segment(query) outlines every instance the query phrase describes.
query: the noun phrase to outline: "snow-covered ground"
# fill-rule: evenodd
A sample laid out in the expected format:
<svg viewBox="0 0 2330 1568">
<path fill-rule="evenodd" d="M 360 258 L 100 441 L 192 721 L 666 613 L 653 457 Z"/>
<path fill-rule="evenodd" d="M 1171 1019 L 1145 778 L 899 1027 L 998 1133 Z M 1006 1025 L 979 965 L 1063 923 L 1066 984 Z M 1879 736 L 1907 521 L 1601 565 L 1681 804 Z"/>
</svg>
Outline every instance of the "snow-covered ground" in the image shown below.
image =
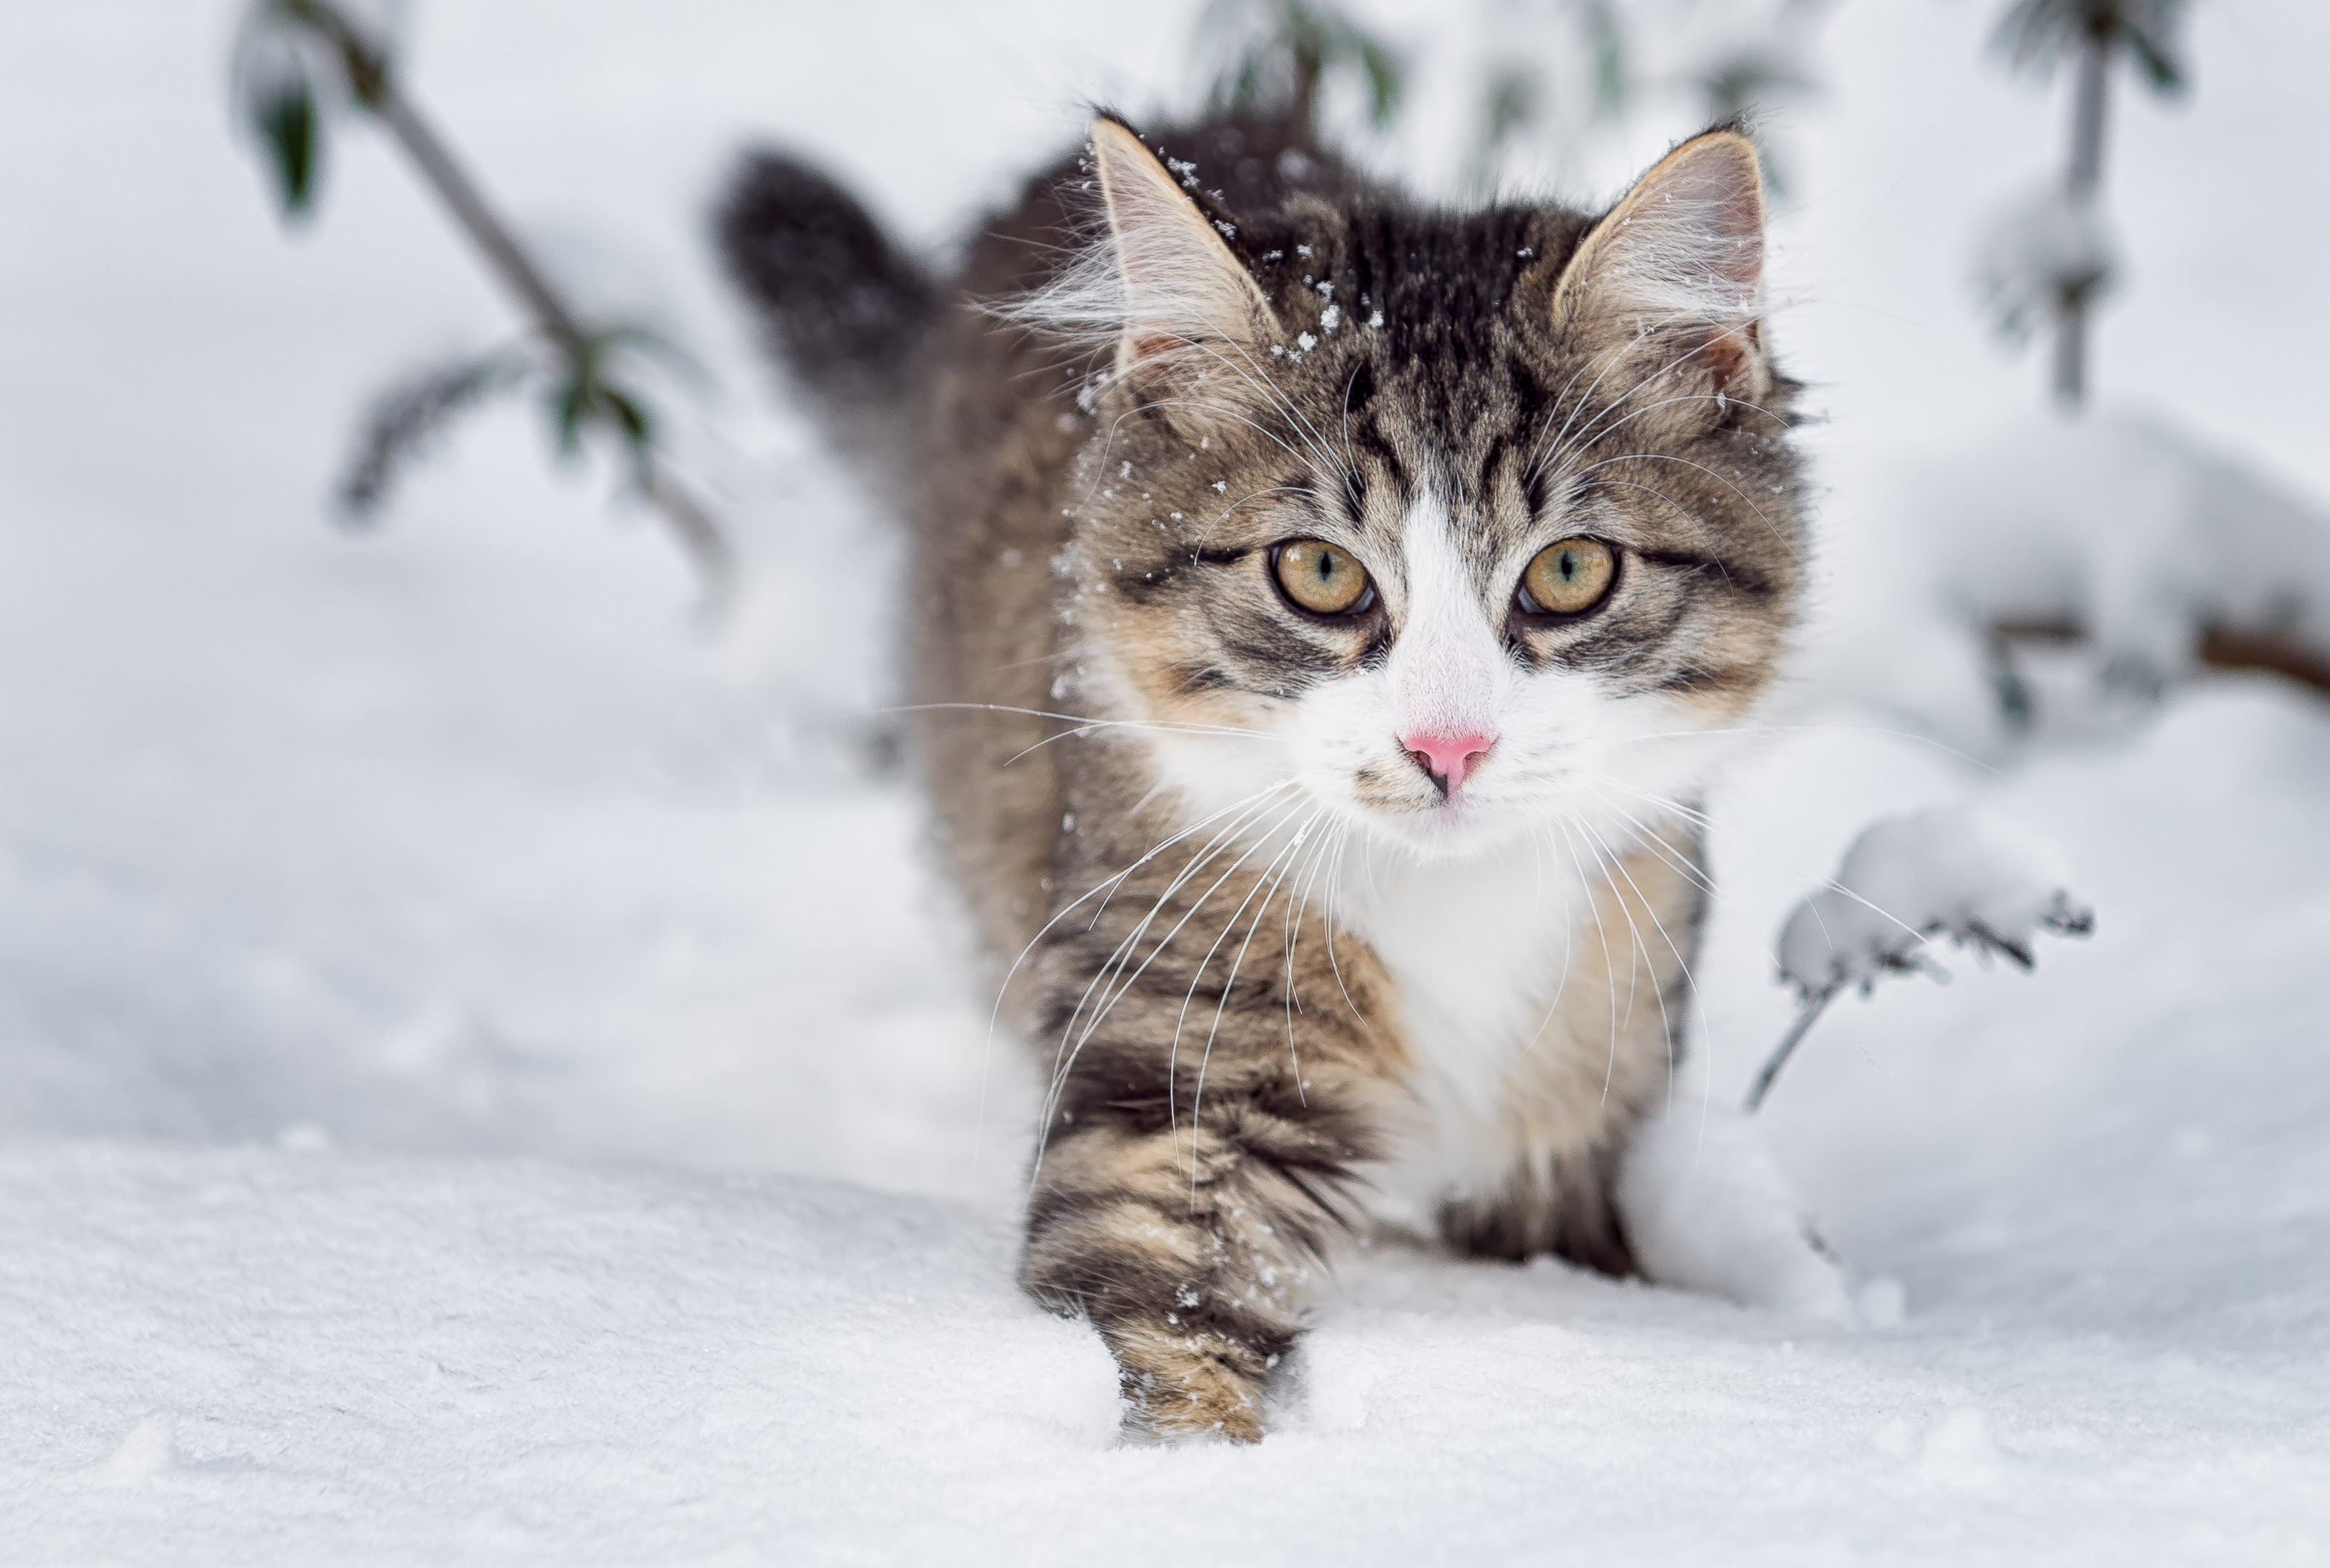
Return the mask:
<svg viewBox="0 0 2330 1568">
<path fill-rule="evenodd" d="M 728 635 L 693 633 L 683 571 L 644 523 L 608 524 L 590 477 L 545 480 L 528 410 L 491 414 L 420 475 L 377 538 L 333 534 L 322 496 L 364 392 L 420 353 L 494 340 L 507 318 L 382 147 L 342 141 L 312 232 L 279 235 L 222 102 L 230 5 L 54 0 L 0 10 L 0 1559 L 34 1563 L 1126 1561 L 2320 1562 L 2330 1554 L 2330 707 L 2268 677 L 2206 677 L 2118 731 L 2032 747 L 1929 735 L 1873 703 L 1872 657 L 1922 683 L 1962 647 L 1870 639 L 1902 606 L 1887 477 L 2035 408 L 2037 367 L 1998 360 L 1975 326 L 1961 279 L 1980 212 L 2051 161 L 2060 106 L 1982 74 L 1983 6 L 1849 3 L 1829 32 L 1829 96 L 1802 111 L 1780 341 L 1830 411 L 1831 636 L 1763 751 L 1717 806 L 1723 898 L 1701 976 L 1703 1091 L 1731 1104 L 1792 1013 L 1770 958 L 1776 924 L 1872 817 L 1972 801 L 2060 842 L 2099 920 L 2091 941 L 2047 944 L 2033 976 L 1965 964 L 1947 988 L 1912 978 L 1830 1009 L 1760 1117 L 1831 1243 L 1906 1300 L 1898 1324 L 1847 1330 L 1539 1265 L 1512 1270 L 1385 1249 L 1346 1271 L 1293 1371 L 1273 1438 L 1251 1451 L 1120 1447 L 1106 1355 L 1009 1287 L 1025 1082 L 967 983 L 904 795 L 852 764 L 866 712 L 882 704 L 887 543 L 753 369 L 702 253 L 702 204 L 729 149 L 755 131 L 817 146 L 919 237 L 935 241 L 1067 135 L 1085 96 L 1142 105 L 1176 80 L 1190 6 L 867 5 L 802 19 L 741 0 L 418 6 L 418 90 L 521 213 L 611 239 L 728 389 L 690 455 L 734 496 L 762 588 Z M 2299 0 L 2202 7 L 2195 104 L 2126 112 L 2113 195 L 2135 272 L 2103 327 L 2099 382 L 2322 507 L 2330 475 L 2308 373 L 2330 350 L 2323 201 L 2302 160 L 2330 16 Z"/>
</svg>

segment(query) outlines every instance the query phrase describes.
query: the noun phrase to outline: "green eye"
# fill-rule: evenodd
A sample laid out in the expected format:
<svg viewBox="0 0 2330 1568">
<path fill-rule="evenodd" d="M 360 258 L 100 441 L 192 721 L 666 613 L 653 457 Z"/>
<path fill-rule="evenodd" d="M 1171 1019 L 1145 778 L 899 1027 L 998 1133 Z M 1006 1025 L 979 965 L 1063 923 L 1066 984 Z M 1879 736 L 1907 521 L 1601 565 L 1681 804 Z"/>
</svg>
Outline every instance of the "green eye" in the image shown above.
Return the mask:
<svg viewBox="0 0 2330 1568">
<path fill-rule="evenodd" d="M 1528 613 L 1577 614 L 1595 608 L 1606 597 L 1616 576 L 1616 555 L 1609 545 L 1582 536 L 1560 540 L 1536 554 L 1526 569 L 1516 596 L 1517 607 Z"/>
<path fill-rule="evenodd" d="M 1330 615 L 1355 613 L 1369 608 L 1374 598 L 1369 575 L 1354 558 L 1339 547 L 1316 539 L 1300 539 L 1281 543 L 1273 551 L 1272 566 L 1280 588 L 1295 605 L 1314 614 Z"/>
</svg>

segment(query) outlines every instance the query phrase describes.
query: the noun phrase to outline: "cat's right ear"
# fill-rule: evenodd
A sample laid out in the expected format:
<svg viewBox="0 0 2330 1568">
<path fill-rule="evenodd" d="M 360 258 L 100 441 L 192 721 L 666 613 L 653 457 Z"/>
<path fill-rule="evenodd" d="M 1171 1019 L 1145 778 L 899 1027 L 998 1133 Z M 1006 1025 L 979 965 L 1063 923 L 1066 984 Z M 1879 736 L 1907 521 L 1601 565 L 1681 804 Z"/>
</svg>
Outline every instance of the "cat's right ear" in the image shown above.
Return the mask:
<svg viewBox="0 0 2330 1568">
<path fill-rule="evenodd" d="M 1238 378 L 1281 334 L 1274 314 L 1258 284 L 1227 242 L 1222 228 L 1197 203 L 1173 173 L 1127 126 L 1103 115 L 1092 126 L 1092 148 L 1103 199 L 1121 301 L 1118 372 L 1148 390 L 1176 390 L 1202 377 Z"/>
</svg>

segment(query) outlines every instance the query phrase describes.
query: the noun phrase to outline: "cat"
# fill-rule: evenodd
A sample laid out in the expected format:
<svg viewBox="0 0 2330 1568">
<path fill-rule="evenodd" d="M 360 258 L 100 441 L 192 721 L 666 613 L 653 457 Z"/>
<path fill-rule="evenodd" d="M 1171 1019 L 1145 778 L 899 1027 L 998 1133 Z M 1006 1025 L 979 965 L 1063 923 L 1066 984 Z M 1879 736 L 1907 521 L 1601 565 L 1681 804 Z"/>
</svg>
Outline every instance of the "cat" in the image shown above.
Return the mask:
<svg viewBox="0 0 2330 1568">
<path fill-rule="evenodd" d="M 1681 142 L 1604 213 L 1541 203 L 1441 211 L 1369 181 L 1286 123 L 1228 117 L 1150 135 L 1102 113 L 1081 156 L 1036 176 L 941 284 L 824 175 L 772 153 L 746 161 L 719 214 L 720 244 L 775 354 L 914 527 L 907 599 L 916 762 L 934 811 L 938 849 L 978 928 L 1010 1023 L 1039 1053 L 1047 1084 L 1029 1187 L 1022 1283 L 1042 1303 L 1090 1319 L 1117 1358 L 1130 1431 L 1258 1439 L 1274 1373 L 1299 1337 L 1307 1287 L 1353 1231 L 1401 1226 L 1490 1259 L 1554 1253 L 1595 1269 L 1799 1299 L 1833 1311 L 1842 1288 L 1772 1191 L 1740 1214 L 1741 1246 L 1779 1256 L 1778 1274 L 1727 1264 L 1685 1236 L 1730 1201 L 1633 1176 L 1667 1120 L 1706 893 L 1699 802 L 1779 667 L 1804 593 L 1804 477 L 1789 439 L 1799 386 L 1775 368 L 1761 323 L 1765 196 L 1753 141 L 1730 125 Z"/>
</svg>

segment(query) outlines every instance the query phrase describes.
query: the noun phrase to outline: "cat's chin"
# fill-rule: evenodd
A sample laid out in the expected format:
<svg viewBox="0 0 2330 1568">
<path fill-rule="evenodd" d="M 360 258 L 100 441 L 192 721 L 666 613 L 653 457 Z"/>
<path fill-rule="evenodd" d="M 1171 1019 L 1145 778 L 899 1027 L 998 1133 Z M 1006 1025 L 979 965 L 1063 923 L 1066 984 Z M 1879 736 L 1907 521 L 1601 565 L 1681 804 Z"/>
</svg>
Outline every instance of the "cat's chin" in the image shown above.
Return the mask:
<svg viewBox="0 0 2330 1568">
<path fill-rule="evenodd" d="M 1404 851 L 1426 863 L 1460 863 L 1507 849 L 1526 835 L 1529 824 L 1504 812 L 1485 811 L 1474 804 L 1444 805 L 1401 812 L 1371 811 L 1365 814 L 1366 825 L 1374 842 Z"/>
</svg>

